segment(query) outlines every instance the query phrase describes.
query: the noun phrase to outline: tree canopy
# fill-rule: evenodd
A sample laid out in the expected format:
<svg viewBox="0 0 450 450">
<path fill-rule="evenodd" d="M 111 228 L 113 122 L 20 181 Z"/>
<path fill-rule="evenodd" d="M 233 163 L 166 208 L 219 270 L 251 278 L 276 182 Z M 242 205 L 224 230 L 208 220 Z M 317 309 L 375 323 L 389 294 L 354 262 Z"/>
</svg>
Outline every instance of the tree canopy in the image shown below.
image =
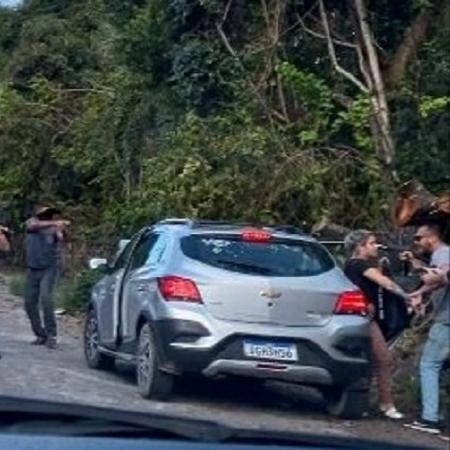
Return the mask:
<svg viewBox="0 0 450 450">
<path fill-rule="evenodd" d="M 0 8 L 0 208 L 8 212 L 11 222 L 20 223 L 37 201 L 52 201 L 59 205 L 85 229 L 103 235 L 125 233 L 165 215 L 257 220 L 307 226 L 324 219 L 350 226 L 373 226 L 388 213 L 390 191 L 398 182 L 415 177 L 436 192 L 450 187 L 450 3 L 445 0 L 341 0 L 25 0 L 18 9 Z"/>
</svg>

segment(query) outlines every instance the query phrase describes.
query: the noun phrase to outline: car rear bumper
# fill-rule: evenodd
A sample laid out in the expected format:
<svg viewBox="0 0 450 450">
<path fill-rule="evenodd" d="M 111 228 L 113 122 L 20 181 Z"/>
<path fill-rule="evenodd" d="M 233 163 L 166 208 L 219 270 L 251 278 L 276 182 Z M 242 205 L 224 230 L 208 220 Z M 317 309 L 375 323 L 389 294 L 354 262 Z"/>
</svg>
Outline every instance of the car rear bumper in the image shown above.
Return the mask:
<svg viewBox="0 0 450 450">
<path fill-rule="evenodd" d="M 230 375 L 238 375 L 288 381 L 311 385 L 338 385 L 349 386 L 367 382 L 370 374 L 369 353 L 369 336 L 360 333 L 360 325 L 355 327 L 341 328 L 330 336 L 329 347 L 325 348 L 299 331 L 295 335 L 289 336 L 277 335 L 276 340 L 295 344 L 300 359 L 296 362 L 283 362 L 247 357 L 244 353 L 243 344 L 246 339 L 255 339 L 270 340 L 275 338 L 271 333 L 263 333 L 264 327 L 253 327 L 256 331 L 252 333 L 242 329 L 217 340 L 212 340 L 207 328 L 199 323 L 175 319 L 153 322 L 160 353 L 160 359 L 163 370 L 178 374 L 186 372 L 201 373 L 209 377 L 216 377 Z"/>
<path fill-rule="evenodd" d="M 305 384 L 333 385 L 333 379 L 330 373 L 324 368 L 293 365 L 287 365 L 277 362 L 254 361 L 236 360 L 215 360 L 201 372 L 206 376 L 211 377 L 216 377 L 222 375 L 232 375 L 281 380 Z"/>
</svg>

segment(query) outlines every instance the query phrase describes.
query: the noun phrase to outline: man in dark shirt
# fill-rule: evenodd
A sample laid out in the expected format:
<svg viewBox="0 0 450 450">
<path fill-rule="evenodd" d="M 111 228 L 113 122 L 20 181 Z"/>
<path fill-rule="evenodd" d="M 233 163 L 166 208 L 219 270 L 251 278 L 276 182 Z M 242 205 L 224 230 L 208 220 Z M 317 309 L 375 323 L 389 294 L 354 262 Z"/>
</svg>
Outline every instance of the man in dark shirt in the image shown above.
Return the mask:
<svg viewBox="0 0 450 450">
<path fill-rule="evenodd" d="M 364 230 L 358 230 L 349 234 L 345 239 L 346 249 L 351 253 L 351 257 L 347 262 L 344 269 L 346 275 L 366 296 L 370 303 L 371 320 L 370 325 L 370 334 L 373 365 L 378 384 L 379 404 L 380 410 L 387 418 L 399 420 L 404 417 L 395 407 L 391 388 L 393 367 L 393 361 L 385 339 L 376 320 L 383 314 L 383 290 L 387 290 L 408 301 L 409 297 L 402 289 L 381 271 L 378 261 L 378 251 L 379 245 L 374 234 L 370 231 Z"/>
<path fill-rule="evenodd" d="M 32 329 L 36 337 L 32 344 L 37 345 L 42 345 L 46 344 L 48 348 L 55 348 L 57 331 L 54 309 L 53 294 L 56 284 L 60 267 L 59 247 L 64 238 L 65 229 L 70 223 L 64 220 L 54 220 L 55 215 L 59 214 L 58 210 L 49 206 L 42 206 L 37 209 L 35 216 L 26 221 L 26 246 L 27 278 L 25 300 L 25 308 L 31 324 Z M 42 304 L 44 325 L 42 323 L 38 304 Z"/>
</svg>

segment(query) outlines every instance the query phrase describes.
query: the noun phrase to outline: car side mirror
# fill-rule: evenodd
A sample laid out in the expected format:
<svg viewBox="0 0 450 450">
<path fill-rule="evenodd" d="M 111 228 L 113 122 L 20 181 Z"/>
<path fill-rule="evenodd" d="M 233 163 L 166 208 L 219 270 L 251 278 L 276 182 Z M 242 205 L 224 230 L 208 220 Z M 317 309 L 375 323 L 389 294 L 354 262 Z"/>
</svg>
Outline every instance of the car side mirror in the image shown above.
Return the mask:
<svg viewBox="0 0 450 450">
<path fill-rule="evenodd" d="M 109 270 L 108 262 L 106 258 L 93 258 L 89 260 L 89 268 L 92 270 L 100 269 L 106 272 Z"/>
</svg>

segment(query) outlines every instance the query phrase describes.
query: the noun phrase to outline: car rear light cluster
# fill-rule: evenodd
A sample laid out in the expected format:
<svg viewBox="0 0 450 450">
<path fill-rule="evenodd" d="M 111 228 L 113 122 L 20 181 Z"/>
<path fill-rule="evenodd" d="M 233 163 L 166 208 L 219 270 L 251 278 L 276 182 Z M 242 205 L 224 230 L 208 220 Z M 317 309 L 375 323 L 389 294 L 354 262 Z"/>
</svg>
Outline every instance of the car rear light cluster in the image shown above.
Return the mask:
<svg viewBox="0 0 450 450">
<path fill-rule="evenodd" d="M 175 301 L 193 303 L 203 303 L 198 289 L 195 283 L 189 279 L 176 276 L 166 276 L 158 279 L 158 286 L 162 295 L 166 301 Z"/>
<path fill-rule="evenodd" d="M 247 242 L 262 243 L 269 242 L 272 238 L 272 234 L 264 230 L 256 228 L 247 228 L 242 231 L 240 236 L 242 240 Z"/>
<path fill-rule="evenodd" d="M 368 315 L 368 308 L 369 304 L 367 299 L 364 294 L 360 291 L 345 291 L 339 295 L 335 307 L 334 314 L 355 315 L 365 316 Z"/>
</svg>

